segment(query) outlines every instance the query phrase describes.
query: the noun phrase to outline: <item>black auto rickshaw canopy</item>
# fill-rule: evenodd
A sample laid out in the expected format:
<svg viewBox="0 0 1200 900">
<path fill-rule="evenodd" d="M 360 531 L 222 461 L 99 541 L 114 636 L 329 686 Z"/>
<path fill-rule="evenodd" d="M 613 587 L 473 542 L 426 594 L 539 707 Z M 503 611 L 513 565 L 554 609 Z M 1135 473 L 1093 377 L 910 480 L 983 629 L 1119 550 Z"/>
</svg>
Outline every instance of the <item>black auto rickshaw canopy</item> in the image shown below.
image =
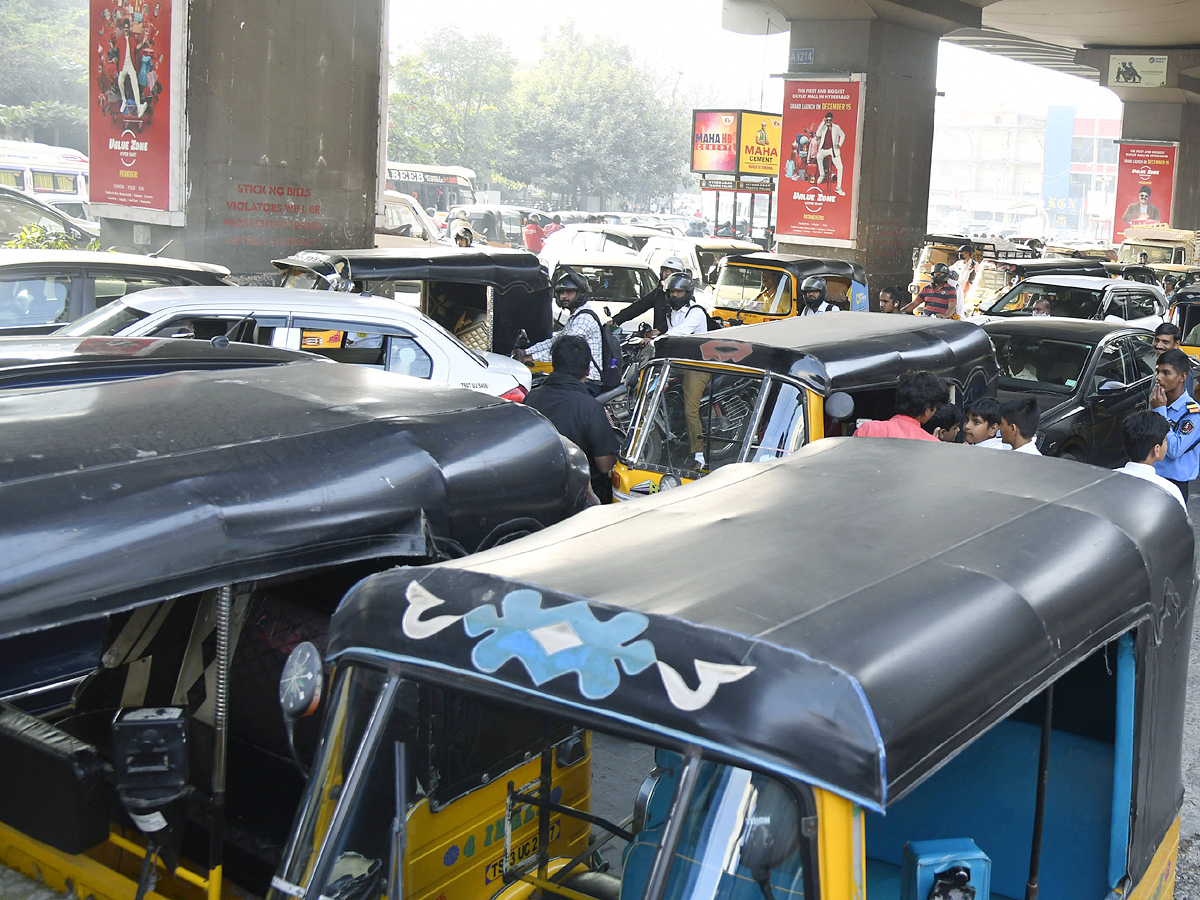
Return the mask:
<svg viewBox="0 0 1200 900">
<path fill-rule="evenodd" d="M 594 509 L 554 527 L 471 558 L 373 575 L 349 592 L 331 622 L 329 657 L 338 664 L 355 660 L 398 665 L 411 677 L 569 716 L 592 728 L 635 728 L 679 747 L 695 745 L 718 759 L 830 790 L 882 812 L 981 735 L 1101 647 L 1136 628 L 1137 668 L 1131 855 L 1142 867 L 1177 813 L 1181 794 L 1179 755 L 1194 594 L 1193 536 L 1179 503 L 1157 487 L 1120 473 L 1065 461 L 930 442 L 850 438 L 819 441 L 778 462 L 731 466 L 692 485 L 630 503 Z"/>
<path fill-rule="evenodd" d="M 865 270 L 861 265 L 847 261 L 768 252 L 764 251 L 732 255 L 723 258 L 721 264 L 727 266 L 745 266 L 760 267 L 789 272 L 797 289 L 805 277 L 813 276 L 845 278 L 862 285 L 868 284 Z"/>
<path fill-rule="evenodd" d="M 710 361 L 793 376 L 824 396 L 832 392 L 893 385 L 908 370 L 927 369 L 977 395 L 993 388 L 999 372 L 990 340 L 981 328 L 966 321 L 866 313 L 842 313 L 838 312 L 734 327 L 708 333 L 659 337 L 654 344 L 654 358 Z"/>
<path fill-rule="evenodd" d="M 1006 270 L 1015 274 L 1021 279 L 1045 275 L 1076 275 L 1106 277 L 1110 275 L 1104 260 L 1088 258 L 1043 258 L 1027 260 L 1004 260 L 1003 265 Z"/>
<path fill-rule="evenodd" d="M 347 291 L 361 291 L 392 296 L 397 284 L 419 284 L 421 310 L 475 349 L 510 354 L 522 330 L 531 344 L 548 338 L 553 334 L 552 308 L 549 279 L 537 256 L 527 250 L 476 246 L 470 248 L 442 247 L 386 248 L 337 251 L 303 251 L 271 262 L 280 272 L 284 286 L 299 272 L 311 275 L 311 281 L 302 286 Z M 472 340 L 469 334 L 482 328 L 488 333 L 485 340 Z"/>
<path fill-rule="evenodd" d="M 512 526 L 523 532 L 557 521 L 583 507 L 587 485 L 587 465 L 542 416 L 520 404 L 355 366 L 303 363 L 230 372 L 183 372 L 80 386 L 0 393 L 0 459 L 0 536 L 6 564 L 0 568 L 0 635 L 32 631 L 238 582 L 380 558 L 434 559 L 464 554 Z"/>
</svg>

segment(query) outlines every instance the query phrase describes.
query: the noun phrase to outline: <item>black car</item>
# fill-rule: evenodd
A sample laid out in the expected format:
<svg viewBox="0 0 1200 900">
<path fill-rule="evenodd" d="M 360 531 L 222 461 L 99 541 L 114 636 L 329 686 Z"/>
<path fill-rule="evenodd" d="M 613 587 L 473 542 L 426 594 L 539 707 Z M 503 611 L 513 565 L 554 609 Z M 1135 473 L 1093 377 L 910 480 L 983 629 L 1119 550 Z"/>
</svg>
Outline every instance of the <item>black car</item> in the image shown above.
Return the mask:
<svg viewBox="0 0 1200 900">
<path fill-rule="evenodd" d="M 228 285 L 229 269 L 217 265 L 133 254 L 75 250 L 11 250 L 0 252 L 0 335 L 48 333 L 113 301 L 142 290 L 170 286 L 195 285 Z"/>
<path fill-rule="evenodd" d="M 92 223 L 73 219 L 61 211 L 12 187 L 0 185 L 0 245 L 17 237 L 23 228 L 30 226 L 40 226 L 50 233 L 65 234 L 74 246 L 83 248 L 99 235 L 98 228 Z"/>
<path fill-rule="evenodd" d="M 991 338 L 1001 367 L 996 396 L 1001 402 L 1021 396 L 1035 396 L 1041 410 L 1037 444 L 1043 455 L 1062 457 L 1109 467 L 1119 466 L 1126 461 L 1121 438 L 1121 421 L 1130 413 L 1148 408 L 1148 397 L 1153 384 L 1157 357 L 1151 331 L 1122 324 L 1044 317 L 992 321 L 982 325 Z"/>
</svg>

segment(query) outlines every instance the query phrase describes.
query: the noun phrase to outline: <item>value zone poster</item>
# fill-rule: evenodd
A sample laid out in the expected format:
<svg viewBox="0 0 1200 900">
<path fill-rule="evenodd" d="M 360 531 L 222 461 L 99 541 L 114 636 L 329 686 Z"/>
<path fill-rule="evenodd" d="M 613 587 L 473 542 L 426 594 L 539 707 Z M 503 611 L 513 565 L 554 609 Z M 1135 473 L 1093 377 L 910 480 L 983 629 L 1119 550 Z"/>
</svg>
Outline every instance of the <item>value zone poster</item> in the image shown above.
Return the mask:
<svg viewBox="0 0 1200 900">
<path fill-rule="evenodd" d="M 861 127 L 861 80 L 811 81 L 787 80 L 785 86 L 776 236 L 791 236 L 839 245 L 847 245 L 854 241 L 857 222 L 856 203 L 859 138 Z"/>
<path fill-rule="evenodd" d="M 170 210 L 172 27 L 172 0 L 90 0 L 90 40 L 89 195 L 92 203 L 156 210 Z"/>
<path fill-rule="evenodd" d="M 1172 144 L 1155 144 L 1121 143 L 1119 149 L 1113 243 L 1118 244 L 1123 240 L 1127 226 L 1170 222 L 1174 186 L 1177 146 Z"/>
</svg>

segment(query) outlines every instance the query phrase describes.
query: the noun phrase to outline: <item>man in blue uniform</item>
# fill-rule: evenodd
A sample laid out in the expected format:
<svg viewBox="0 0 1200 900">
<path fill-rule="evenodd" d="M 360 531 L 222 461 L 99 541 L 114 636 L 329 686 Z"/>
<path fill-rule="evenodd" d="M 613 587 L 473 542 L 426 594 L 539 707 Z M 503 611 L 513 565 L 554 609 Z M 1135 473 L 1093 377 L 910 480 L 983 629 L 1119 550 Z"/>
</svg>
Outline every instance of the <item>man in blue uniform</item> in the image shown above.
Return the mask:
<svg viewBox="0 0 1200 900">
<path fill-rule="evenodd" d="M 1170 428 L 1167 438 L 1167 457 L 1154 465 L 1156 473 L 1174 483 L 1180 490 L 1186 501 L 1190 481 L 1196 478 L 1200 467 L 1200 405 L 1195 402 L 1185 389 L 1190 366 L 1187 355 L 1176 348 L 1162 353 L 1158 360 L 1155 385 L 1150 394 L 1150 405 L 1153 410 L 1166 418 Z"/>
</svg>

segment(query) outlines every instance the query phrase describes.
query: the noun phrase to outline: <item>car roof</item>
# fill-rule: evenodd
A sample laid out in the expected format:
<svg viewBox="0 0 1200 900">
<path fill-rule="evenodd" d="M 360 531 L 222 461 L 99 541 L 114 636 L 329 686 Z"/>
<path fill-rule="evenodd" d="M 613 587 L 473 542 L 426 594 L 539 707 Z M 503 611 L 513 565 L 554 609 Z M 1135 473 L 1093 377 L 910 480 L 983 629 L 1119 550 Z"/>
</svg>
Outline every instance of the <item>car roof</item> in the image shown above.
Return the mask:
<svg viewBox="0 0 1200 900">
<path fill-rule="evenodd" d="M 651 270 L 650 266 L 638 255 L 631 253 L 624 254 L 581 251 L 573 251 L 556 256 L 554 260 L 556 268 L 563 266 L 600 266 Z"/>
<path fill-rule="evenodd" d="M 989 333 L 996 332 L 1015 335 L 1025 333 L 1055 339 L 1097 342 L 1114 333 L 1136 333 L 1153 337 L 1152 330 L 1120 323 L 1050 316 L 1044 317 L 1008 317 L 987 322 L 982 324 L 983 329 Z"/>
<path fill-rule="evenodd" d="M 228 268 L 214 264 L 164 257 L 154 257 L 137 254 L 102 251 L 39 249 L 0 249 L 0 269 L 8 266 L 46 264 L 69 265 L 102 265 L 112 268 L 126 268 L 147 270 L 205 272 L 226 277 L 231 272 Z"/>
<path fill-rule="evenodd" d="M 213 286 L 171 286 L 136 292 L 117 301 L 149 313 L 173 308 L 209 307 L 239 312 L 281 313 L 291 311 L 301 313 L 308 312 L 325 315 L 368 315 L 417 321 L 428 320 L 419 310 L 400 301 L 366 294 L 256 286 L 217 287 Z"/>
<path fill-rule="evenodd" d="M 778 461 L 727 466 L 692 486 L 594 510 L 509 544 L 439 565 L 393 570 L 366 578 L 343 600 L 330 625 L 329 657 L 362 652 L 401 662 L 406 671 L 524 702 L 568 706 L 587 723 L 633 723 L 678 745 L 695 744 L 722 758 L 827 788 L 881 811 L 966 746 L 1099 648 L 1140 623 L 1166 629 L 1149 640 L 1150 683 L 1177 692 L 1186 680 L 1186 651 L 1194 586 L 1193 537 L 1178 503 L 1160 489 L 1104 468 L 1010 453 L 991 454 L 937 442 L 831 437 Z M 703 663 L 717 669 L 739 668 L 695 705 L 681 703 L 662 666 L 691 687 Z M 551 663 L 523 629 L 565 627 L 586 650 Z M 666 536 L 691 552 L 659 554 L 651 566 L 614 566 L 613 561 L 642 558 Z M 416 631 L 405 624 L 436 605 L 440 627 Z M 487 637 L 494 665 L 482 663 L 484 633 Z M 591 673 L 612 671 L 600 690 Z"/>
</svg>

